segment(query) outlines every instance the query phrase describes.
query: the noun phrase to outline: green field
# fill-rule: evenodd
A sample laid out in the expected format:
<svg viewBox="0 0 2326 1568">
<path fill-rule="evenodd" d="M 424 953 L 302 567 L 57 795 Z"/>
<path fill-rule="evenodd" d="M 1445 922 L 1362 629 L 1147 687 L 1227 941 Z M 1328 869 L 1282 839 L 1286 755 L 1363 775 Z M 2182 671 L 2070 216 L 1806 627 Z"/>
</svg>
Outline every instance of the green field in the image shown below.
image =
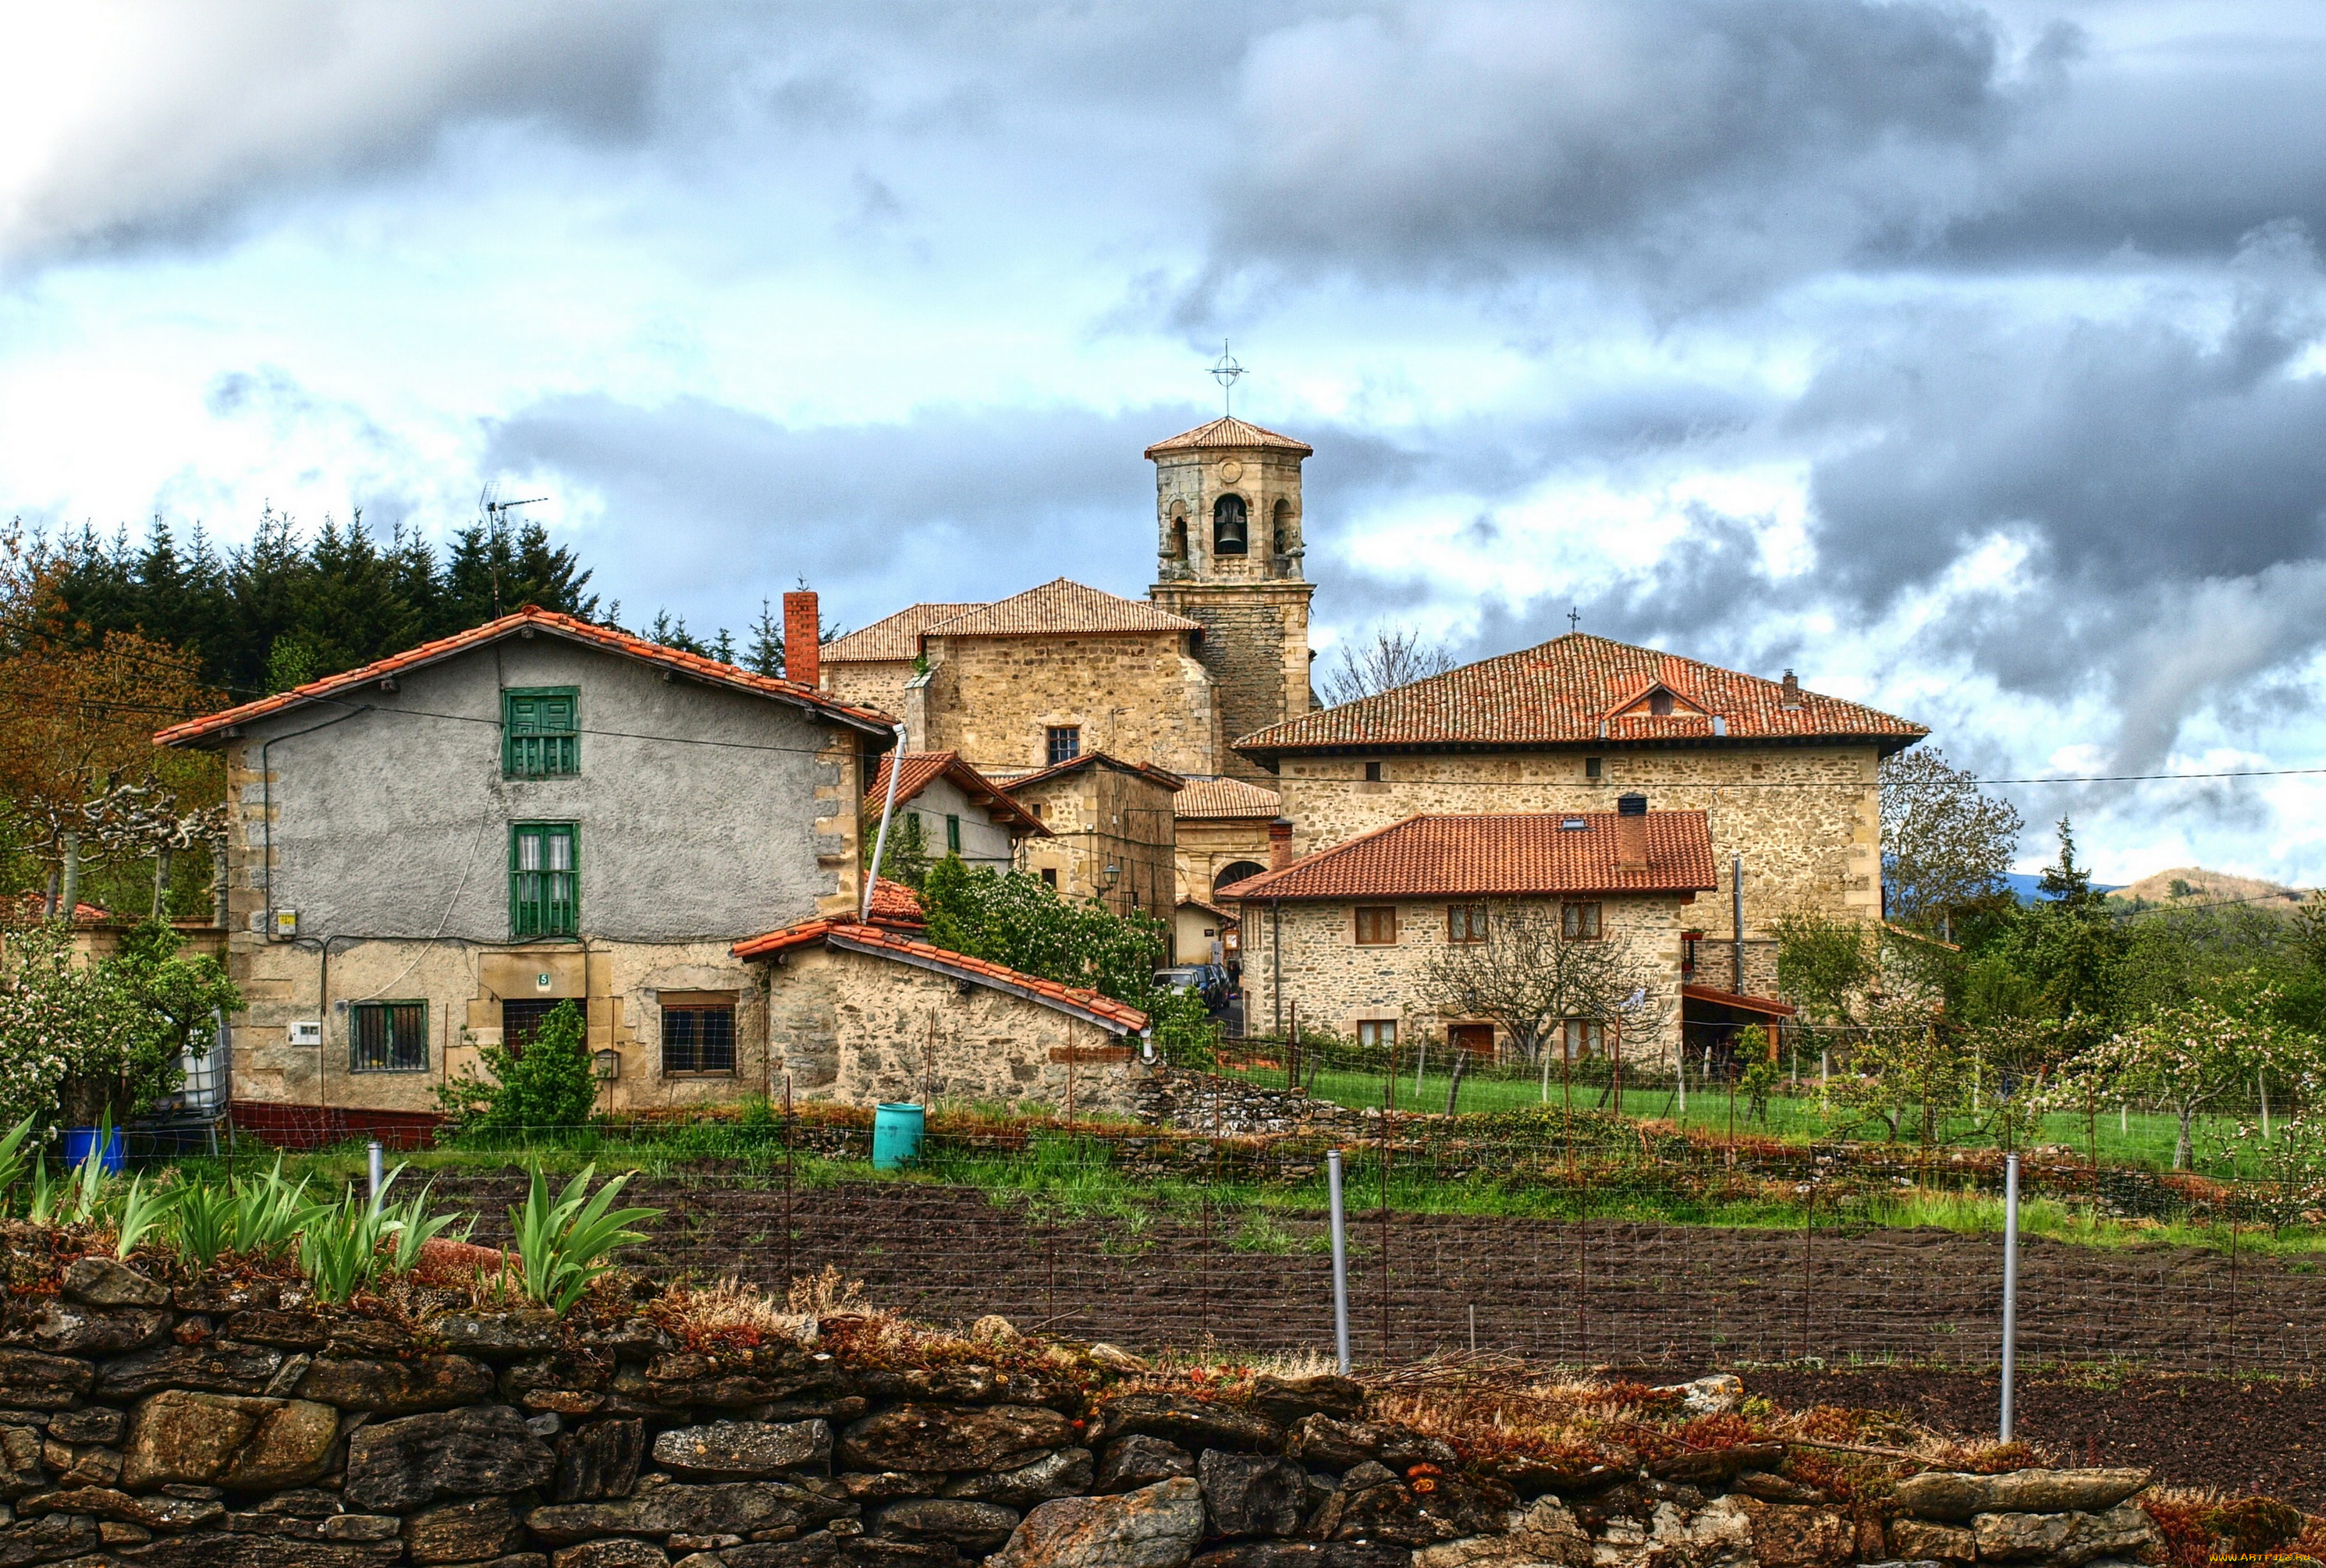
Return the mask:
<svg viewBox="0 0 2326 1568">
<path fill-rule="evenodd" d="M 1754 1121 L 1747 1100 L 1717 1083 L 1709 1089 L 1690 1081 L 1684 1113 L 1670 1081 L 1660 1088 L 1624 1090 L 1620 1113 L 1740 1137 L 1770 1137 L 1807 1142 L 1839 1137 L 1883 1139 L 1888 1131 L 1819 1098 L 1813 1081 L 1805 1081 L 1799 1094 L 1782 1093 L 1771 1099 L 1764 1121 Z M 2085 1154 L 2095 1143 L 2101 1164 L 2170 1169 L 2179 1126 L 2172 1114 L 2109 1107 L 2092 1118 L 2065 1114 L 2048 1115 L 2030 1144 L 2063 1145 Z M 1465 1074 L 1455 1109 L 1463 1114 L 1522 1109 L 1547 1102 L 1540 1079 L 1491 1072 Z M 1310 1081 L 1316 1097 L 1354 1109 L 1377 1108 L 1384 1104 L 1384 1082 L 1381 1073 L 1325 1070 Z M 1450 1078 L 1445 1072 L 1405 1071 L 1398 1075 L 1394 1107 L 1400 1111 L 1446 1112 Z M 2230 1117 L 2200 1118 L 2195 1127 L 2196 1169 L 2217 1175 L 2254 1174 L 2224 1160 L 2219 1151 L 2235 1126 Z M 1570 1091 L 1576 1109 L 1604 1109 L 1605 1084 L 1577 1084 L 1566 1091 L 1555 1076 L 1549 1084 L 1548 1104 L 1564 1105 Z M 1286 1081 L 1282 1070 L 1264 1066 L 1234 1073 L 1259 1085 L 1281 1089 Z"/>
</svg>

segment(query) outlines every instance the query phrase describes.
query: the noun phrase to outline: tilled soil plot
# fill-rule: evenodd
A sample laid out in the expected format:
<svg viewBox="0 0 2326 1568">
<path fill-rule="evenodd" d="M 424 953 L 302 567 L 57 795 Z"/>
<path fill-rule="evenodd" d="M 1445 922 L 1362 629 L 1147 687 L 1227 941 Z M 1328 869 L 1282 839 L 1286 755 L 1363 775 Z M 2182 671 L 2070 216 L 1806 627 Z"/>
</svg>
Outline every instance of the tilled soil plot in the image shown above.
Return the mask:
<svg viewBox="0 0 2326 1568">
<path fill-rule="evenodd" d="M 2313 1378 L 2250 1378 L 2212 1375 L 2165 1374 L 2115 1369 L 2093 1377 L 2041 1374 L 2021 1378 L 2014 1391 L 2015 1434 L 2055 1450 L 2071 1462 L 2151 1467 L 2170 1485 L 2219 1487 L 2241 1493 L 2251 1487 L 2311 1510 L 2326 1509 L 2326 1385 Z M 1893 1411 L 1935 1428 L 1968 1437 L 1995 1433 L 2000 1387 L 1994 1374 L 1890 1367 L 1815 1371 L 1762 1368 L 1743 1372 L 1748 1389 L 1791 1408 L 1823 1403 Z"/>
<path fill-rule="evenodd" d="M 1566 1362 L 1895 1359 L 1986 1367 L 1998 1355 L 2001 1242 L 1932 1229 L 1842 1233 L 1358 1212 L 1349 1225 L 1353 1348 L 1359 1359 L 1401 1360 L 1466 1346 Z M 738 1276 L 770 1286 L 834 1266 L 884 1304 L 939 1323 L 999 1312 L 1022 1325 L 1140 1348 L 1330 1349 L 1333 1334 L 1331 1267 L 1325 1217 L 1204 1205 L 1100 1219 L 1065 1217 L 972 1189 L 901 1183 L 852 1183 L 786 1194 L 780 1181 L 692 1173 L 685 1178 L 635 1183 L 626 1198 L 665 1210 L 630 1261 L 651 1271 Z M 2026 1364 L 2129 1359 L 2163 1371 L 2293 1373 L 2326 1370 L 2326 1277 L 2270 1260 L 2169 1248 L 2114 1250 L 2031 1239 L 2021 1255 L 2020 1348 Z M 479 1241 L 506 1239 L 505 1209 L 523 1195 L 515 1177 L 444 1178 L 437 1193 L 480 1212 Z"/>
</svg>

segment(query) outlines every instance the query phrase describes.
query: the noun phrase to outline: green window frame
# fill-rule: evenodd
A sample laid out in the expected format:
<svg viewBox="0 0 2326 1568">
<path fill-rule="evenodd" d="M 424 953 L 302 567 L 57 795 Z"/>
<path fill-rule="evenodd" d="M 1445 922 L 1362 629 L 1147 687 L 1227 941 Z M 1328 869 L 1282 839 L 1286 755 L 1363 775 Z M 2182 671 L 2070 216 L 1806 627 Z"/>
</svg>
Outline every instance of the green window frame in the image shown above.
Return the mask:
<svg viewBox="0 0 2326 1568">
<path fill-rule="evenodd" d="M 579 774 L 578 687 L 503 689 L 504 776 L 526 779 Z"/>
<path fill-rule="evenodd" d="M 578 825 L 571 822 L 518 822 L 511 825 L 509 853 L 511 931 L 515 938 L 578 935 L 579 895 Z"/>
<path fill-rule="evenodd" d="M 962 849 L 961 821 L 958 815 L 949 814 L 944 818 L 946 847 L 948 853 L 958 855 Z"/>
<path fill-rule="evenodd" d="M 429 1067 L 427 1006 L 425 999 L 357 1001 L 349 1007 L 349 1072 L 425 1072 Z"/>
</svg>

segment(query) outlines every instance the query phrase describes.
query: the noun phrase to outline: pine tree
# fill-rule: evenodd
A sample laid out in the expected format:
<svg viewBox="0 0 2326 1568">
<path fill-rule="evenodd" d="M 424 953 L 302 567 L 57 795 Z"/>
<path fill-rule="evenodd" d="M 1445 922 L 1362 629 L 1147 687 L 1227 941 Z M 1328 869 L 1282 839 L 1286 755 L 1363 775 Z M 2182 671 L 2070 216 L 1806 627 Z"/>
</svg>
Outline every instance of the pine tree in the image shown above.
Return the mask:
<svg viewBox="0 0 2326 1568">
<path fill-rule="evenodd" d="M 750 628 L 751 640 L 744 656 L 744 666 L 763 676 L 780 677 L 785 673 L 783 629 L 772 612 L 770 601 L 763 597 L 761 610 Z"/>
</svg>

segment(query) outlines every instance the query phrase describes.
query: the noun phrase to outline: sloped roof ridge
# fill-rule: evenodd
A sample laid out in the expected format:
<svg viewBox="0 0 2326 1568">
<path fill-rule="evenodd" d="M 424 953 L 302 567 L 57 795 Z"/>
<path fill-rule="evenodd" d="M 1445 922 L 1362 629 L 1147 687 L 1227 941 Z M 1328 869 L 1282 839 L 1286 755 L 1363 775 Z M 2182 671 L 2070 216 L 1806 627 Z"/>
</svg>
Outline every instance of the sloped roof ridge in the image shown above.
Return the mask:
<svg viewBox="0 0 2326 1568">
<path fill-rule="evenodd" d="M 284 691 L 165 728 L 154 736 L 155 745 L 177 745 L 392 676 L 531 627 L 736 689 L 787 700 L 836 716 L 852 727 L 880 733 L 892 731 L 894 721 L 886 714 L 834 700 L 814 688 L 779 677 L 767 676 L 559 612 L 530 606 L 477 626 Z"/>
<path fill-rule="evenodd" d="M 919 601 L 823 645 L 820 654 L 822 663 L 910 661 L 918 653 L 917 637 L 927 626 L 985 607 L 986 601 Z"/>
<path fill-rule="evenodd" d="M 1200 631 L 1200 623 L 1167 611 L 1147 601 L 1122 598 L 1063 576 L 922 628 L 919 636 L 1009 636 L 1112 632 Z"/>
<path fill-rule="evenodd" d="M 1409 747 L 1568 744 L 1597 740 L 1709 738 L 1718 718 L 1722 739 L 1771 739 L 1852 735 L 1909 745 L 1930 733 L 1925 727 L 1859 703 L 1802 689 L 1789 706 L 1781 682 L 1698 660 L 1577 631 L 1531 646 L 1501 654 L 1349 703 L 1301 715 L 1236 739 L 1234 748 L 1255 757 L 1298 750 L 1359 746 Z M 1613 718 L 1620 696 L 1633 699 L 1661 682 L 1684 696 L 1704 715 L 1651 719 Z M 1620 732 L 1602 732 L 1602 724 L 1622 726 Z"/>
<path fill-rule="evenodd" d="M 1304 456 L 1313 455 L 1313 448 L 1301 441 L 1229 415 L 1210 422 L 1157 442 L 1145 449 L 1144 456 L 1151 459 L 1158 453 L 1212 449 L 1273 449 L 1295 450 Z"/>
<path fill-rule="evenodd" d="M 883 927 L 850 919 L 819 917 L 734 943 L 730 952 L 743 960 L 765 956 L 818 941 L 838 941 L 856 951 L 895 956 L 933 965 L 968 979 L 991 980 L 1018 990 L 1041 1004 L 1075 1012 L 1133 1033 L 1146 1028 L 1149 1019 L 1147 1013 L 1089 988 L 1075 987 L 1023 973 L 996 962 L 953 951 Z"/>
<path fill-rule="evenodd" d="M 1647 893 L 1703 891 L 1717 884 L 1706 812 L 1694 809 L 1650 812 L 1645 821 L 1651 859 L 1642 868 L 1621 865 L 1614 811 L 1414 814 L 1315 852 L 1279 870 L 1261 873 L 1217 891 L 1238 901 L 1359 897 L 1515 896 L 1565 892 Z M 1587 825 L 1579 834 L 1563 826 L 1576 818 Z"/>
</svg>

